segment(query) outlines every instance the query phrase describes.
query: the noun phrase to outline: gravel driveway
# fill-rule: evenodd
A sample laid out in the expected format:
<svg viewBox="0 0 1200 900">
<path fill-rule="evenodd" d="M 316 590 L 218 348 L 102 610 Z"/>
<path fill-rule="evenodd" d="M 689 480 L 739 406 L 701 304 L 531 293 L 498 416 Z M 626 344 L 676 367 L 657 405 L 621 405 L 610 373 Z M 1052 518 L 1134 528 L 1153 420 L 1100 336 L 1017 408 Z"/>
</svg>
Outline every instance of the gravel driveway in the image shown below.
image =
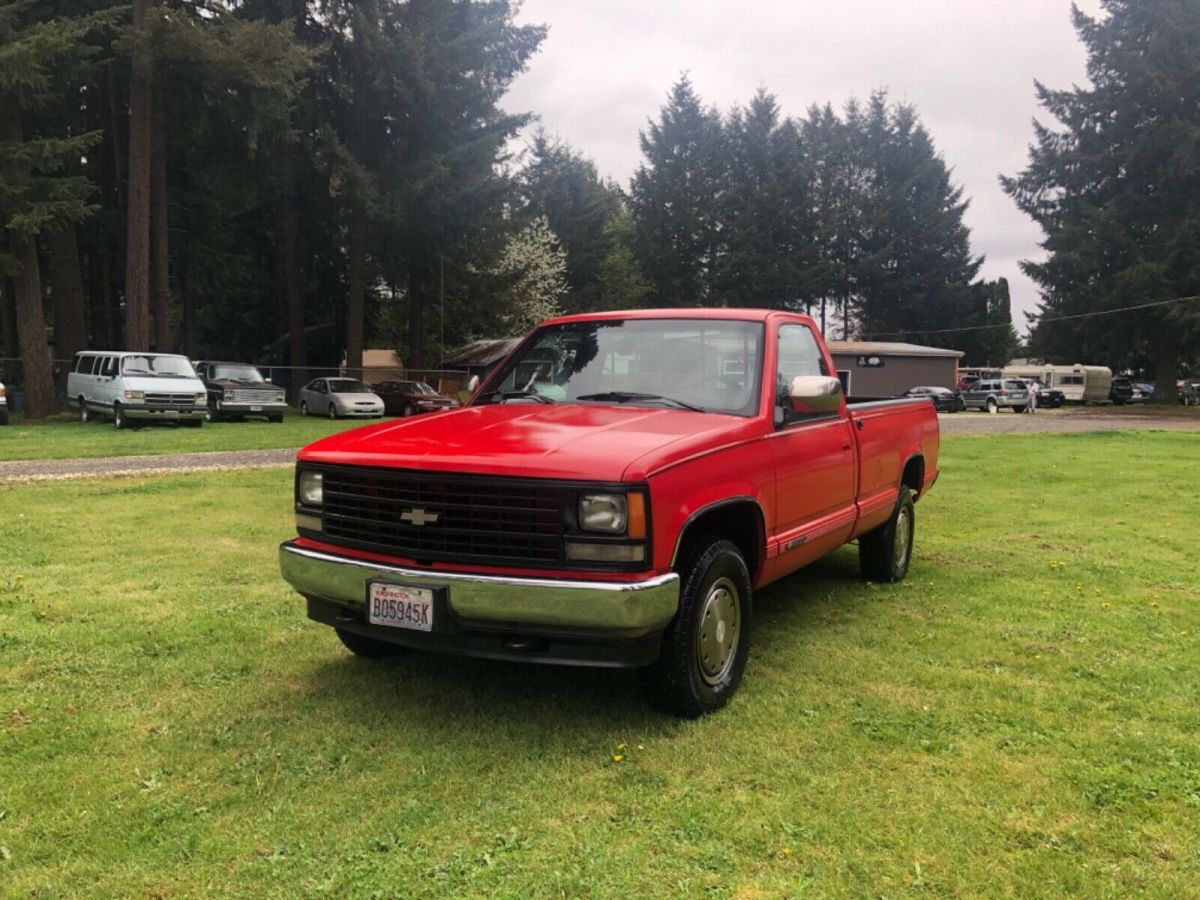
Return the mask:
<svg viewBox="0 0 1200 900">
<path fill-rule="evenodd" d="M 138 475 L 289 466 L 295 461 L 296 449 L 195 453 L 191 454 L 0 462 L 0 483 L 128 475 Z M 967 412 L 939 415 L 942 433 L 947 435 L 970 434 L 1055 433 L 1144 429 L 1200 432 L 1200 414 L 1161 414 L 1144 407 L 1117 411 L 1110 408 L 1070 408 L 1043 410 L 1031 415 L 1004 411 L 994 414 Z"/>
<path fill-rule="evenodd" d="M 1006 410 L 993 414 L 972 411 L 938 415 L 943 434 L 1073 433 L 1081 432 L 1127 430 L 1151 430 L 1200 431 L 1200 414 L 1187 414 L 1190 410 L 1177 413 L 1157 413 L 1146 406 L 1118 410 L 1112 407 L 1066 407 L 1053 410 L 1045 409 L 1032 414 L 1018 414 Z"/>
<path fill-rule="evenodd" d="M 38 460 L 0 462 L 0 482 L 51 480 L 122 475 L 162 474 L 183 472 L 291 466 L 296 458 L 296 449 L 277 450 L 251 450 L 173 455 L 132 456 L 80 459 Z"/>
</svg>

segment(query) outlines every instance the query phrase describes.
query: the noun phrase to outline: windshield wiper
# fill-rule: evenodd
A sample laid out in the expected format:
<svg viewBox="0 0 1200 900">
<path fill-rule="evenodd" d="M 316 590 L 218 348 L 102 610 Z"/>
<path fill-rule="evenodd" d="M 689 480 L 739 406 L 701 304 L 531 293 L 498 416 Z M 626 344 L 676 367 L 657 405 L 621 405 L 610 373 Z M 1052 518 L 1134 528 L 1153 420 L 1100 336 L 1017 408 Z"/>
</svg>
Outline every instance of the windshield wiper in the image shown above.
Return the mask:
<svg viewBox="0 0 1200 900">
<path fill-rule="evenodd" d="M 524 390 L 496 390 L 488 392 L 483 395 L 483 399 L 498 396 L 503 400 L 516 399 L 531 399 L 541 403 L 552 404 L 555 402 L 552 398 L 539 393 L 534 389 L 526 389 Z"/>
<path fill-rule="evenodd" d="M 611 391 L 584 395 L 581 395 L 575 399 L 582 400 L 608 401 L 620 403 L 639 401 L 645 401 L 658 402 L 679 408 L 695 411 L 708 412 L 705 408 L 674 398 L 656 394 L 624 391 Z"/>
<path fill-rule="evenodd" d="M 124 370 L 123 374 L 132 375 L 148 375 L 152 376 L 156 374 L 148 370 L 132 368 Z"/>
</svg>

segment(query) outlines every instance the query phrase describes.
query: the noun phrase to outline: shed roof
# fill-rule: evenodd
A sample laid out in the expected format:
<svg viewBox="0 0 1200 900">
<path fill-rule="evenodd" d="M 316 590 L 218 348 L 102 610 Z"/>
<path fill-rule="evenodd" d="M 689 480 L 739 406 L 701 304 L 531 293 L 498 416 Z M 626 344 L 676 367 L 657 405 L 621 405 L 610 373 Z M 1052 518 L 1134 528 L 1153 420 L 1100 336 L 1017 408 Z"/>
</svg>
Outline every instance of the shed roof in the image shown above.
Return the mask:
<svg viewBox="0 0 1200 900">
<path fill-rule="evenodd" d="M 964 357 L 964 352 L 960 351 L 901 342 L 841 341 L 827 341 L 831 353 L 837 355 L 863 355 L 929 357 L 958 358 Z"/>
</svg>

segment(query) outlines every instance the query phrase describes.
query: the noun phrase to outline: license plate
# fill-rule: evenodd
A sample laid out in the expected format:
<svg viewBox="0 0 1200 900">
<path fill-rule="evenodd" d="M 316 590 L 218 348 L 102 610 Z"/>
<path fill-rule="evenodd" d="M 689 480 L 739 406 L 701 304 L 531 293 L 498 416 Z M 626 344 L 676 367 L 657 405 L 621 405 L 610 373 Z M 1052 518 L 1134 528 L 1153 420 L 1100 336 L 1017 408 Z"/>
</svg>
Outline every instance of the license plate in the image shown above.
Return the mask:
<svg viewBox="0 0 1200 900">
<path fill-rule="evenodd" d="M 374 582 L 369 585 L 367 600 L 368 623 L 372 624 L 428 632 L 432 631 L 434 619 L 434 595 L 432 589 L 385 583 Z"/>
<path fill-rule="evenodd" d="M 166 418 L 178 418 L 180 413 L 176 410 L 165 410 L 164 414 Z"/>
<path fill-rule="evenodd" d="M 252 405 L 250 408 L 251 412 L 262 412 L 262 405 Z"/>
</svg>

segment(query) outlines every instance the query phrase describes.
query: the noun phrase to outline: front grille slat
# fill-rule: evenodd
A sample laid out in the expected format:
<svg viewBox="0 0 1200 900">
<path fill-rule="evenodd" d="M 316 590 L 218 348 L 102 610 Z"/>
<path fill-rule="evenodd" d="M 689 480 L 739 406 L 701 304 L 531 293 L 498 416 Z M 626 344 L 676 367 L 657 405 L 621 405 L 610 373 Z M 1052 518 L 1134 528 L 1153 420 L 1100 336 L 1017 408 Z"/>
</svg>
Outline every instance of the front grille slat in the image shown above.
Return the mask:
<svg viewBox="0 0 1200 900">
<path fill-rule="evenodd" d="M 563 564 L 564 506 L 578 487 L 494 476 L 456 475 L 398 470 L 327 467 L 324 471 L 323 535 L 328 539 L 380 552 L 417 559 L 519 565 L 534 563 Z M 404 520 L 400 516 L 420 509 L 424 524 Z"/>
</svg>

